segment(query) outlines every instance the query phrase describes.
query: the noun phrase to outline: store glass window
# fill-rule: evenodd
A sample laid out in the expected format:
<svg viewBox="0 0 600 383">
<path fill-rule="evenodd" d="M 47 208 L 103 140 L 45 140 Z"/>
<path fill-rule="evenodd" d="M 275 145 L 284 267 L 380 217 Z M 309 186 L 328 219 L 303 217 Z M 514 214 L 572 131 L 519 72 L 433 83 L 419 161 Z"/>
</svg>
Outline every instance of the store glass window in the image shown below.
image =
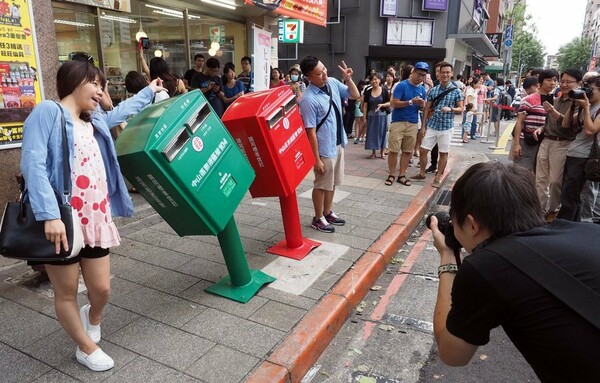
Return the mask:
<svg viewBox="0 0 600 383">
<path fill-rule="evenodd" d="M 79 12 L 68 9 L 54 7 L 53 11 L 59 58 L 61 62 L 69 61 L 71 55 L 78 52 L 82 52 L 86 53 L 92 57 L 96 65 L 98 65 L 98 50 L 96 34 L 96 16 L 90 13 Z"/>
<path fill-rule="evenodd" d="M 193 64 L 193 56 L 201 52 L 206 58 L 215 57 L 219 59 L 221 66 L 230 61 L 236 63 L 236 71 L 240 73 L 239 59 L 246 54 L 246 29 L 244 24 L 228 21 L 189 10 L 190 46 L 191 57 L 185 57 L 184 8 L 170 7 L 137 0 L 131 0 L 130 6 L 131 12 L 119 12 L 108 9 L 99 9 L 96 15 L 96 9 L 90 7 L 88 13 L 68 10 L 59 5 L 54 7 L 55 19 L 64 21 L 55 21 L 58 47 L 61 61 L 67 61 L 71 52 L 85 52 L 93 56 L 96 64 L 103 69 L 109 81 L 108 89 L 115 104 L 127 97 L 124 84 L 124 78 L 129 71 L 142 71 L 136 34 L 142 32 L 148 37 L 148 45 L 143 54 L 147 64 L 154 57 L 163 57 L 174 75 L 181 77 Z M 100 48 L 104 62 L 97 62 Z M 96 24 L 100 34 L 96 37 Z"/>
</svg>

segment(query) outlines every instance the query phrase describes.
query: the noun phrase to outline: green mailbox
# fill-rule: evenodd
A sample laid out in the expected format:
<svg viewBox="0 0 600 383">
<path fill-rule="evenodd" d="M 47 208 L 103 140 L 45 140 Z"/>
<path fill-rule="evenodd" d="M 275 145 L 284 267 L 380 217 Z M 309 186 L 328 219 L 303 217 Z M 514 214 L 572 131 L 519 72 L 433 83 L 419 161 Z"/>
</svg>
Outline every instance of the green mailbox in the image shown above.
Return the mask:
<svg viewBox="0 0 600 383">
<path fill-rule="evenodd" d="M 198 89 L 149 106 L 129 121 L 115 144 L 122 172 L 129 181 L 180 236 L 191 235 L 217 235 L 230 275 L 207 289 L 211 292 L 244 302 L 250 299 L 263 284 L 273 281 L 273 278 L 257 270 L 249 270 L 233 215 L 235 210 L 248 190 L 255 177 L 253 169 L 205 98 Z"/>
</svg>

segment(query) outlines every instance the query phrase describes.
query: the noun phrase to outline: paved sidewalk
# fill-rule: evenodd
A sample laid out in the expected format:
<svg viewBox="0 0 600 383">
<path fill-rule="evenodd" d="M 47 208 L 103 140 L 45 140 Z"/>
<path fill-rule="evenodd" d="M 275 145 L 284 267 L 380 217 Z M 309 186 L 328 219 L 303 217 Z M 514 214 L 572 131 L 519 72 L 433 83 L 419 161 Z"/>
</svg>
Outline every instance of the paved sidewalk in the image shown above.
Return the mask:
<svg viewBox="0 0 600 383">
<path fill-rule="evenodd" d="M 136 213 L 134 218 L 117 220 L 123 243 L 111 252 L 112 296 L 102 323 L 103 338 L 100 345 L 115 361 L 115 369 L 102 373 L 92 372 L 75 361 L 75 347 L 56 320 L 49 282 L 41 283 L 24 263 L 5 260 L 0 261 L 0 368 L 3 382 L 244 382 L 298 382 L 313 363 L 421 219 L 437 190 L 431 187 L 432 175 L 407 187 L 395 182 L 392 186 L 383 185 L 387 174 L 387 160 L 369 158 L 364 146 L 350 143 L 346 150 L 346 183 L 337 191 L 334 210 L 348 222 L 333 234 L 317 232 L 309 227 L 313 212 L 310 198 L 312 171 L 297 189 L 298 203 L 304 236 L 322 242 L 321 246 L 302 261 L 292 261 L 267 253 L 266 249 L 284 238 L 278 198 L 251 199 L 248 194 L 236 211 L 235 217 L 250 268 L 296 272 L 299 265 L 312 265 L 311 271 L 299 276 L 301 283 L 293 284 L 284 272 L 276 282 L 261 289 L 246 305 L 207 293 L 203 290 L 228 274 L 216 236 L 178 237 L 139 195 L 134 195 Z M 80 305 L 87 302 L 83 284 L 78 299 Z M 417 167 L 409 168 L 408 175 L 415 174 Z"/>
</svg>

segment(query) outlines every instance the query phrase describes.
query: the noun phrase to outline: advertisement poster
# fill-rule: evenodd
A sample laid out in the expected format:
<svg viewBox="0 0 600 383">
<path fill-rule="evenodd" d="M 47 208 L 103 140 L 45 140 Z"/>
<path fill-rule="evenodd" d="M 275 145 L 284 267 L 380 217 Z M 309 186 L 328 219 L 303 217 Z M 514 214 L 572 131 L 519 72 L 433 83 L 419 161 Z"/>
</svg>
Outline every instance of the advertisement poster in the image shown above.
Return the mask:
<svg viewBox="0 0 600 383">
<path fill-rule="evenodd" d="M 280 14 L 303 20 L 310 23 L 322 26 L 326 26 L 327 18 L 327 0 L 245 0 L 246 4 L 257 6 Z"/>
<path fill-rule="evenodd" d="M 38 79 L 37 70 L 38 66 L 34 44 L 33 28 L 31 23 L 32 15 L 29 2 L 25 0 L 13 0 L 9 3 L 4 0 L 0 0 L 0 149 L 10 147 L 19 146 L 22 139 L 22 125 L 34 106 L 42 100 L 41 89 Z"/>
<path fill-rule="evenodd" d="M 253 26 L 253 78 L 254 82 L 253 87 L 254 91 L 269 90 L 271 57 L 271 32 L 255 26 Z"/>
</svg>

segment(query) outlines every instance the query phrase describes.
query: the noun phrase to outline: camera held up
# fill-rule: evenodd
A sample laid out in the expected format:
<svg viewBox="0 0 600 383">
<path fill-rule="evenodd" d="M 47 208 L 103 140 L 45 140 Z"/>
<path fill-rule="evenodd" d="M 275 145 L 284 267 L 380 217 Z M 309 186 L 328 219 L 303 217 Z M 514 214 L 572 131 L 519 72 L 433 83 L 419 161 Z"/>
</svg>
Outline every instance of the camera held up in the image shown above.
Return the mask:
<svg viewBox="0 0 600 383">
<path fill-rule="evenodd" d="M 577 89 L 571 90 L 568 93 L 568 97 L 575 100 L 582 99 L 584 98 L 584 94 L 586 95 L 589 100 L 591 98 L 593 93 L 592 89 L 586 86 L 584 86 Z"/>
<path fill-rule="evenodd" d="M 462 246 L 455 237 L 453 228 L 450 216 L 447 212 L 440 211 L 440 212 L 433 213 L 427 216 L 426 221 L 426 226 L 431 230 L 431 217 L 434 216 L 438 219 L 438 228 L 445 237 L 445 243 L 449 248 L 453 249 L 455 253 L 459 252 Z"/>
</svg>

